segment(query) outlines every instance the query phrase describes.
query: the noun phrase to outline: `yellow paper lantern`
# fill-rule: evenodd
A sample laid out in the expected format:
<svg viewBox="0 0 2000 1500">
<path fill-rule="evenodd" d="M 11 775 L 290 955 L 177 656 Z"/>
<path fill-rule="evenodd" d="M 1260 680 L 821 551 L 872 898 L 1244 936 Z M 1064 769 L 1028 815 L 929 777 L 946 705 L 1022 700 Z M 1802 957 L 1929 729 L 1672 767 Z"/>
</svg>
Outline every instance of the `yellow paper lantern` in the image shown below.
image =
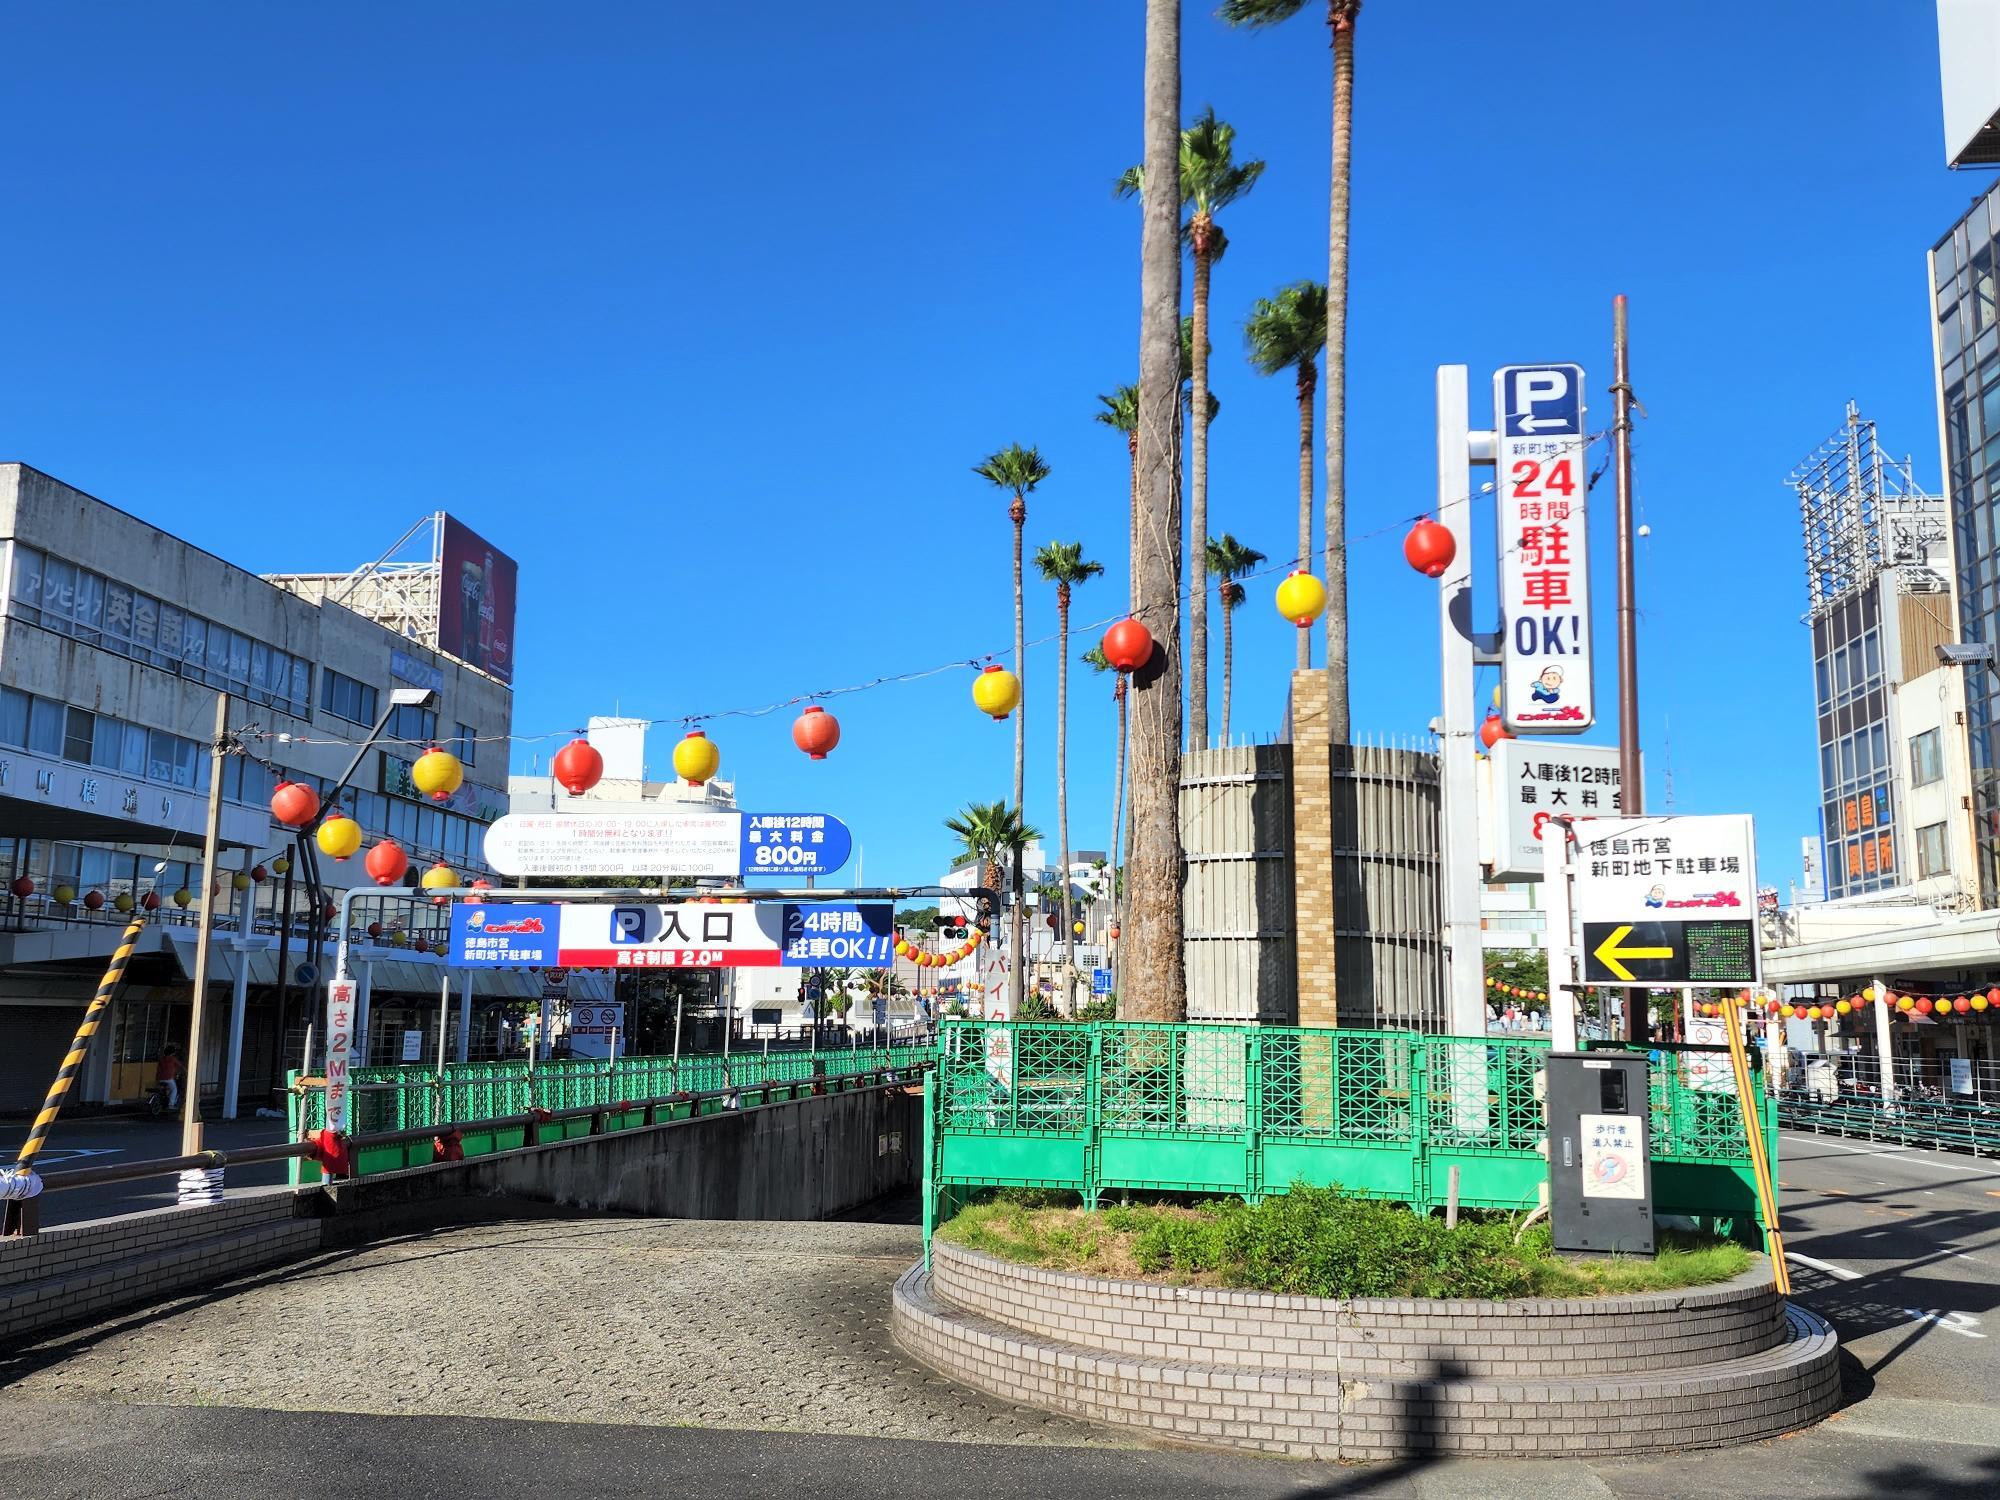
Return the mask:
<svg viewBox="0 0 2000 1500">
<path fill-rule="evenodd" d="M 1834 1008 L 1838 1015 L 1843 1016 L 1849 1015 L 1853 1008 L 1851 1002 L 1845 998 L 1836 1002 Z"/>
<path fill-rule="evenodd" d="M 1325 610 L 1327 596 L 1325 586 L 1312 574 L 1301 570 L 1288 575 L 1276 590 L 1276 606 L 1281 615 L 1303 630 L 1313 624 Z"/>
<path fill-rule="evenodd" d="M 421 886 L 427 890 L 440 890 L 458 885 L 458 875 L 447 865 L 441 861 L 436 863 L 425 872 L 421 878 Z"/>
<path fill-rule="evenodd" d="M 1970 1008 L 1975 1011 L 1983 1011 L 1987 1009 L 1990 1003 L 1985 994 L 1981 993 L 1972 996 L 1970 1000 Z"/>
<path fill-rule="evenodd" d="M 77 894 L 73 885 L 63 884 L 55 887 L 52 894 L 54 901 L 61 904 L 68 904 L 74 902 Z"/>
<path fill-rule="evenodd" d="M 290 863 L 289 859 L 281 856 L 273 860 L 270 867 L 272 872 L 277 875 L 282 876 L 288 873 L 290 869 Z"/>
<path fill-rule="evenodd" d="M 359 849 L 363 836 L 360 825 L 352 818 L 337 816 L 322 823 L 315 836 L 320 850 L 337 861 L 345 860 Z"/>
<path fill-rule="evenodd" d="M 1077 936 L 1082 936 L 1085 932 L 1086 928 L 1084 923 L 1080 921 L 1073 922 L 1073 933 Z"/>
<path fill-rule="evenodd" d="M 119 913 L 128 913 L 133 910 L 135 904 L 134 899 L 129 892 L 120 892 L 113 900 L 113 906 Z"/>
<path fill-rule="evenodd" d="M 247 873 L 239 872 L 231 877 L 231 887 L 238 893 L 248 890 L 252 883 L 251 878 Z"/>
<path fill-rule="evenodd" d="M 457 756 L 435 745 L 413 763 L 410 773 L 412 784 L 424 795 L 434 801 L 447 801 L 460 787 L 464 778 L 463 765 Z"/>
<path fill-rule="evenodd" d="M 700 786 L 716 774 L 720 763 L 720 751 L 701 730 L 691 730 L 673 750 L 673 763 L 676 773 L 692 785 Z"/>
<path fill-rule="evenodd" d="M 192 900 L 192 894 L 185 886 L 174 892 L 171 898 L 173 902 L 178 908 L 185 909 L 189 906 Z"/>
<path fill-rule="evenodd" d="M 987 667 L 975 678 L 972 687 L 973 700 L 980 710 L 996 720 L 1005 720 L 1021 702 L 1021 681 L 1014 673 L 996 664 Z"/>
</svg>

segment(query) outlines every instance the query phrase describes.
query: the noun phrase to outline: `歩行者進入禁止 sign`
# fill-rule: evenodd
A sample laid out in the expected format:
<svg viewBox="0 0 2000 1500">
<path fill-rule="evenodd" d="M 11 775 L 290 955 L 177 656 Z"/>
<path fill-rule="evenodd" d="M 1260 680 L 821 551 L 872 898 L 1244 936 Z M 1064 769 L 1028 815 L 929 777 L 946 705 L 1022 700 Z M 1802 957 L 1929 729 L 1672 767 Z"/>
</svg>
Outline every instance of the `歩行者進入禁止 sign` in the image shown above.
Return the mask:
<svg viewBox="0 0 2000 1500">
<path fill-rule="evenodd" d="M 1509 729 L 1528 734 L 1568 734 L 1584 731 L 1594 722 L 1587 532 L 1587 438 L 1584 427 L 1583 371 L 1574 363 L 1503 367 L 1495 372 L 1495 456 L 1503 606 L 1502 699 L 1504 722 Z"/>
<path fill-rule="evenodd" d="M 1541 880 L 1544 870 L 1543 838 L 1549 820 L 1555 817 L 1600 818 L 1623 810 L 1618 747 L 1536 738 L 1501 738 L 1491 747 L 1485 766 L 1486 815 L 1482 828 L 1482 861 L 1490 866 L 1492 880 Z"/>
<path fill-rule="evenodd" d="M 453 910 L 450 941 L 451 965 L 459 968 L 548 967 L 556 964 L 560 907 L 551 903 L 496 903 L 456 905 Z"/>
<path fill-rule="evenodd" d="M 1755 985 L 1760 979 L 1753 821 L 1748 815 L 1605 818 L 1575 824 L 1574 899 L 1582 935 L 1583 982 L 1601 985 Z"/>
<path fill-rule="evenodd" d="M 629 968 L 722 968 L 798 966 L 889 967 L 894 959 L 893 907 L 889 903 L 755 904 L 744 902 L 693 902 L 670 904 L 572 904 L 561 907 L 556 961 L 566 966 Z"/>
<path fill-rule="evenodd" d="M 509 814 L 494 821 L 485 833 L 484 852 L 487 862 L 501 875 L 544 879 L 643 876 L 737 879 L 752 875 L 778 876 L 789 880 L 833 874 L 844 867 L 852 851 L 852 834 L 844 823 L 828 814 L 694 813 L 610 813 L 553 811 Z"/>
</svg>

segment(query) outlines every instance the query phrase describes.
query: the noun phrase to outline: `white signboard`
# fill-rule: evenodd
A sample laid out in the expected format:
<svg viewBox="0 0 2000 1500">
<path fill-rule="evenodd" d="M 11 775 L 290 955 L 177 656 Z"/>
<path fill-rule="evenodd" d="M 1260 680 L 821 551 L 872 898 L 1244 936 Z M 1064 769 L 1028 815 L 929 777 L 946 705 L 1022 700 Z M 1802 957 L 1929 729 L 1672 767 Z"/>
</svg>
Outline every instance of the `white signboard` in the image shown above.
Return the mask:
<svg viewBox="0 0 2000 1500">
<path fill-rule="evenodd" d="M 328 986 L 326 1045 L 325 1128 L 337 1133 L 345 1131 L 347 1126 L 352 1054 L 355 1042 L 355 1027 L 358 983 L 350 979 L 333 979 Z"/>
<path fill-rule="evenodd" d="M 687 902 L 672 904 L 564 904 L 560 914 L 559 956 L 563 964 L 584 967 L 776 967 L 781 963 L 783 907 L 773 904 Z"/>
<path fill-rule="evenodd" d="M 1582 1114 L 1579 1121 L 1582 1139 L 1582 1194 L 1587 1198 L 1640 1200 L 1644 1198 L 1644 1165 L 1641 1146 L 1641 1132 L 1638 1118 L 1630 1115 Z"/>
<path fill-rule="evenodd" d="M 1809 835 L 1801 839 L 1802 880 L 1802 897 L 1809 901 L 1821 901 L 1825 897 L 1822 861 L 1822 847 L 1819 837 Z"/>
<path fill-rule="evenodd" d="M 1486 841 L 1482 854 L 1494 880 L 1541 880 L 1544 872 L 1543 833 L 1552 816 L 1601 817 L 1622 810 L 1618 747 L 1535 739 L 1498 739 L 1487 761 L 1487 802 Z"/>
<path fill-rule="evenodd" d="M 622 1039 L 624 1035 L 623 1003 L 574 1005 L 570 1010 L 568 1038 L 572 1055 L 579 1057 L 611 1058 L 614 1036 Z M 621 1039 L 619 1051 L 626 1050 Z"/>
<path fill-rule="evenodd" d="M 421 1060 L 423 1049 L 423 1032 L 419 1029 L 405 1029 L 402 1034 L 402 1060 L 407 1063 Z"/>
<path fill-rule="evenodd" d="M 1591 984 L 1692 985 L 1730 986 L 1760 982 L 1753 820 L 1747 815 L 1667 816 L 1597 819 L 1575 825 L 1574 898 L 1583 941 L 1584 981 Z"/>
<path fill-rule="evenodd" d="M 1955 1094 L 1973 1094 L 1974 1088 L 1971 1060 L 1967 1058 L 1953 1057 L 1948 1059 L 1950 1091 Z"/>
<path fill-rule="evenodd" d="M 1733 1065 L 1727 1056 L 1708 1053 L 1685 1054 L 1686 1083 L 1692 1088 L 1704 1091 L 1734 1091 Z M 1724 1022 L 1716 1018 L 1693 1019 L 1688 1023 L 1687 1038 L 1691 1045 L 1703 1047 L 1727 1047 L 1728 1040 Z"/>
<path fill-rule="evenodd" d="M 1572 364 L 1503 367 L 1495 373 L 1495 453 L 1503 609 L 1502 712 L 1507 728 L 1527 734 L 1572 734 L 1588 729 L 1594 721 L 1586 512 L 1588 481 L 1582 368 Z"/>
<path fill-rule="evenodd" d="M 742 814 L 734 813 L 569 814 L 549 813 L 510 813 L 489 824 L 484 837 L 485 861 L 501 875 L 548 878 L 620 875 L 674 875 L 736 879 L 741 872 Z"/>
</svg>

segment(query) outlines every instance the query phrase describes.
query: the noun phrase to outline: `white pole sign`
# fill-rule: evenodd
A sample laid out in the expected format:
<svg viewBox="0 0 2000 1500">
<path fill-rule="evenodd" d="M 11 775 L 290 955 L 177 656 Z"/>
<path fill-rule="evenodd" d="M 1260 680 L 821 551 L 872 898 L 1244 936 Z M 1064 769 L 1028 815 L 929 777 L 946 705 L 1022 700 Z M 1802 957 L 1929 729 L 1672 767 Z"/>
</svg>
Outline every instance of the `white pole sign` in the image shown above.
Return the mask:
<svg viewBox="0 0 2000 1500">
<path fill-rule="evenodd" d="M 483 836 L 486 862 L 501 875 L 550 878 L 608 875 L 674 875 L 735 879 L 741 874 L 742 814 L 731 812 L 671 814 L 586 814 L 542 813 L 508 814 L 491 823 Z"/>
<path fill-rule="evenodd" d="M 337 978 L 328 982 L 326 1042 L 325 1128 L 337 1133 L 346 1130 L 350 1085 L 349 1071 L 354 1039 L 358 983 L 354 980 Z"/>
<path fill-rule="evenodd" d="M 1486 853 L 1493 880 L 1540 880 L 1544 873 L 1543 843 L 1550 820 L 1557 817 L 1596 818 L 1622 813 L 1618 747 L 1529 739 L 1497 739 L 1489 754 L 1489 832 Z"/>
<path fill-rule="evenodd" d="M 1572 364 L 1503 367 L 1495 373 L 1495 451 L 1503 610 L 1503 719 L 1509 730 L 1533 734 L 1567 734 L 1585 731 L 1594 721 L 1590 646 L 1589 571 L 1586 520 L 1588 478 L 1581 367 Z"/>
</svg>

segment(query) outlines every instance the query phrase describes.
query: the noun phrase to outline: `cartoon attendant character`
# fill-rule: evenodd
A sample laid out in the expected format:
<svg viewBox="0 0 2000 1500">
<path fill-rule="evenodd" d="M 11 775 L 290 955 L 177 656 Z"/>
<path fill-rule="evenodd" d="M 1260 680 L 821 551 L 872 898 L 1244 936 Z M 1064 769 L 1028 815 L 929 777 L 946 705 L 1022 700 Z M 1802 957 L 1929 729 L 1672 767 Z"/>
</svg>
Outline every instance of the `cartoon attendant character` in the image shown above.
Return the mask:
<svg viewBox="0 0 2000 1500">
<path fill-rule="evenodd" d="M 1555 666 L 1549 666 L 1540 673 L 1531 693 L 1533 702 L 1554 704 L 1560 701 L 1560 690 L 1564 675 L 1562 668 Z"/>
<path fill-rule="evenodd" d="M 1664 908 L 1666 895 L 1663 885 L 1655 884 L 1649 890 L 1645 898 L 1645 905 L 1650 908 Z"/>
</svg>

